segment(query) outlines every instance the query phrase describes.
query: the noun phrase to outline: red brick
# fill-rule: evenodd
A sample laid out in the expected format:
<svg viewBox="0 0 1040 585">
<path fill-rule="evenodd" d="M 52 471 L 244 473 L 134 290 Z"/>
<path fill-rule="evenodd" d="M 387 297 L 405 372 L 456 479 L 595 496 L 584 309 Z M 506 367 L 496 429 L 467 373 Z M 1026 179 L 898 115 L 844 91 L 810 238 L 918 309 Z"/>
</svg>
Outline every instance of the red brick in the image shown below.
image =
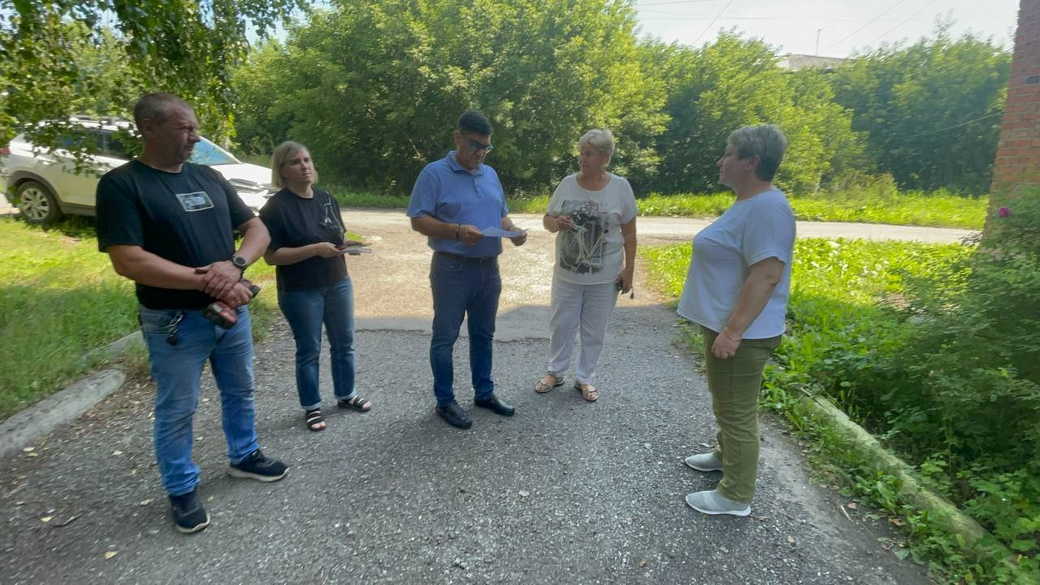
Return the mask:
<svg viewBox="0 0 1040 585">
<path fill-rule="evenodd" d="M 1007 101 L 1001 126 L 997 152 L 994 162 L 992 192 L 1005 196 L 1016 190 L 1016 186 L 1028 182 L 1036 182 L 1040 177 L 1040 85 L 1024 83 L 1028 76 L 1040 75 L 1040 0 L 1020 0 L 1013 58 L 1007 94 Z"/>
</svg>

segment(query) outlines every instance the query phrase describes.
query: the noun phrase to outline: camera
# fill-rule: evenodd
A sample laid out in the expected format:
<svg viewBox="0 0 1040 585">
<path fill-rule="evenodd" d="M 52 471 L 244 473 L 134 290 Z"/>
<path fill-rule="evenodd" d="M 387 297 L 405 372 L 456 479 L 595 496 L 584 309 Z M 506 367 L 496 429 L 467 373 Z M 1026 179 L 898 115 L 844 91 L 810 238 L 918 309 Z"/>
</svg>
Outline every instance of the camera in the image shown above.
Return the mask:
<svg viewBox="0 0 1040 585">
<path fill-rule="evenodd" d="M 221 301 L 216 301 L 206 306 L 202 313 L 205 318 L 216 325 L 225 329 L 229 329 L 237 323 L 237 311 L 233 308 Z M 246 285 L 250 291 L 251 297 L 255 298 L 260 291 L 260 287 L 243 278 L 241 283 Z"/>
</svg>

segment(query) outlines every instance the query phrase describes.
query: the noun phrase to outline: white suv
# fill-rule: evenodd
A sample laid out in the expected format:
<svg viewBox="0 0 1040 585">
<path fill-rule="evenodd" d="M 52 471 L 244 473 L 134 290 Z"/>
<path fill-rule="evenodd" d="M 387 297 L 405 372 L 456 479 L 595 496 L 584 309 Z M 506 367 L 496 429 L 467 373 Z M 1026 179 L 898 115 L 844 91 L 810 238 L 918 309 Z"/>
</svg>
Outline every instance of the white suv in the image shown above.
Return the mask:
<svg viewBox="0 0 1040 585">
<path fill-rule="evenodd" d="M 102 174 L 127 162 L 130 158 L 120 139 L 132 126 L 125 120 L 99 119 L 77 116 L 71 120 L 74 130 L 61 137 L 62 146 L 85 144 L 90 155 L 87 165 L 77 174 L 75 160 L 68 150 L 60 148 L 49 153 L 18 136 L 8 145 L 0 149 L 0 187 L 6 187 L 5 194 L 10 204 L 17 207 L 27 222 L 37 224 L 51 224 L 66 214 L 94 216 L 95 212 L 95 195 L 97 182 Z M 211 166 L 230 182 L 246 205 L 256 212 L 274 192 L 270 184 L 271 170 L 265 167 L 242 162 L 209 140 L 202 138 L 195 146 L 190 162 Z"/>
</svg>

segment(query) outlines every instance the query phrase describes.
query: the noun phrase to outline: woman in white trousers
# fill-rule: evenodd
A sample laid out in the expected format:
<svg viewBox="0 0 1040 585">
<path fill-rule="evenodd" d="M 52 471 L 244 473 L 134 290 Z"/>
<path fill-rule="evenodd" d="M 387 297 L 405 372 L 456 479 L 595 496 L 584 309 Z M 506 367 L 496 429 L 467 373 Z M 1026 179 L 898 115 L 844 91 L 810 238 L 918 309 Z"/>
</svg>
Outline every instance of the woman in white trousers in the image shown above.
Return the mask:
<svg viewBox="0 0 1040 585">
<path fill-rule="evenodd" d="M 550 327 L 551 333 L 549 357 L 546 373 L 535 385 L 535 392 L 544 393 L 564 384 L 564 373 L 570 366 L 577 336 L 580 331 L 580 347 L 574 386 L 586 401 L 594 402 L 599 398 L 599 391 L 593 384 L 597 361 L 603 347 L 607 325 L 618 295 L 630 292 L 632 288 L 636 247 L 636 206 L 633 191 L 626 179 L 607 171 L 614 148 L 614 137 L 608 129 L 593 129 L 578 140 L 580 171 L 563 179 L 551 198 L 543 222 L 545 229 L 556 234 L 556 254 L 552 286 Z"/>
</svg>

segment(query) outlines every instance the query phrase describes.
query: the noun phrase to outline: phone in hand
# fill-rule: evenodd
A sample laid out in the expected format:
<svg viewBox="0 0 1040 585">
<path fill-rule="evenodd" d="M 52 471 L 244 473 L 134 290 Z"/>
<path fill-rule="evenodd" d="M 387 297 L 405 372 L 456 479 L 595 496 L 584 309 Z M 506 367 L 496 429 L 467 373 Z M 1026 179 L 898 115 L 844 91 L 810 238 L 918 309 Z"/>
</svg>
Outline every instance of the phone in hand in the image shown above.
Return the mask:
<svg viewBox="0 0 1040 585">
<path fill-rule="evenodd" d="M 372 250 L 360 242 L 352 241 L 347 240 L 343 243 L 336 246 L 337 249 L 342 251 L 347 254 L 352 255 L 359 255 L 362 253 L 370 253 Z"/>
</svg>

